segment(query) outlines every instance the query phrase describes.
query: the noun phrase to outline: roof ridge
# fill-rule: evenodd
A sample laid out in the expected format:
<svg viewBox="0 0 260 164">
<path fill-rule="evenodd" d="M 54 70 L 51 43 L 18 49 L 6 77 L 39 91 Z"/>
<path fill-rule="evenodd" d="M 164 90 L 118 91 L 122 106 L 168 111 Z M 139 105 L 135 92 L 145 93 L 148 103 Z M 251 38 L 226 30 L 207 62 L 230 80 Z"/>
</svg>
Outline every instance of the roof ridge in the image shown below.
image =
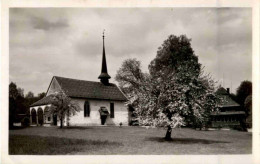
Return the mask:
<svg viewBox="0 0 260 164">
<path fill-rule="evenodd" d="M 71 78 L 58 76 L 54 76 L 52 77 L 65 79 L 72 80 L 80 81 L 89 82 L 96 83 L 100 83 L 102 82 L 96 81 L 83 80 L 79 79 Z M 108 83 L 111 84 L 116 85 L 113 83 Z"/>
</svg>

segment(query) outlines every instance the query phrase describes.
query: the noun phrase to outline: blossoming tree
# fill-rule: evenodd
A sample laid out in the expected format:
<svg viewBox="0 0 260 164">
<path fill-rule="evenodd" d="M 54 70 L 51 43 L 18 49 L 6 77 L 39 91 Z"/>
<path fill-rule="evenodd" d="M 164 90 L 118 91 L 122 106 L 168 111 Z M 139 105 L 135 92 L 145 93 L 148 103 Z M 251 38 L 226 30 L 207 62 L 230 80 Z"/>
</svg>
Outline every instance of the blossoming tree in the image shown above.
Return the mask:
<svg viewBox="0 0 260 164">
<path fill-rule="evenodd" d="M 77 103 L 73 102 L 70 97 L 68 97 L 66 93 L 62 90 L 61 91 L 55 92 L 52 96 L 52 98 L 50 110 L 51 113 L 57 115 L 60 121 L 60 128 L 64 127 L 63 126 L 63 123 L 66 116 L 67 116 L 67 125 L 69 125 L 69 122 L 70 116 L 75 115 L 78 111 L 79 113 L 80 109 Z"/>
<path fill-rule="evenodd" d="M 189 39 L 184 35 L 178 36 L 170 35 L 168 39 L 158 49 L 156 58 L 149 64 L 149 73 L 142 73 L 141 69 L 140 62 L 135 59 L 129 59 L 123 62 L 122 67 L 118 70 L 116 78 L 120 86 L 129 99 L 129 103 L 135 108 L 140 124 L 144 125 L 165 127 L 167 130 L 165 137 L 166 140 L 170 140 L 172 129 L 183 126 L 188 122 L 192 122 L 193 125 L 202 126 L 207 126 L 211 112 L 217 110 L 220 100 L 215 94 L 214 89 L 215 82 L 211 79 L 210 75 L 206 75 L 198 62 L 198 57 L 194 53 L 191 47 Z"/>
</svg>

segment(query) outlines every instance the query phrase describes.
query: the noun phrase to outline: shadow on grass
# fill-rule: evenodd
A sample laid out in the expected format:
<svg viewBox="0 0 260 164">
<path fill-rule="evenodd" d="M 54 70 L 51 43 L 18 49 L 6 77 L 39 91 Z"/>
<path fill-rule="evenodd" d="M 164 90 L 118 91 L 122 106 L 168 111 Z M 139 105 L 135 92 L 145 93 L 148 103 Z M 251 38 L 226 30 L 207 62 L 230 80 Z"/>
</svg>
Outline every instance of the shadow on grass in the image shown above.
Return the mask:
<svg viewBox="0 0 260 164">
<path fill-rule="evenodd" d="M 74 139 L 55 137 L 32 136 L 23 135 L 10 135 L 9 138 L 9 154 L 12 155 L 58 155 L 62 154 L 63 155 L 75 152 L 87 151 L 88 152 L 93 152 L 100 149 L 111 149 L 115 148 L 119 146 L 123 146 L 123 144 L 119 142 L 112 142 L 105 140 L 106 141 L 98 140 L 92 140 Z"/>
<path fill-rule="evenodd" d="M 211 140 L 203 139 L 187 138 L 173 138 L 170 140 L 165 140 L 165 138 L 157 137 L 148 137 L 150 138 L 145 138 L 145 140 L 150 141 L 163 142 L 177 144 L 206 144 L 223 143 L 228 143 L 230 142 L 221 141 Z"/>
</svg>

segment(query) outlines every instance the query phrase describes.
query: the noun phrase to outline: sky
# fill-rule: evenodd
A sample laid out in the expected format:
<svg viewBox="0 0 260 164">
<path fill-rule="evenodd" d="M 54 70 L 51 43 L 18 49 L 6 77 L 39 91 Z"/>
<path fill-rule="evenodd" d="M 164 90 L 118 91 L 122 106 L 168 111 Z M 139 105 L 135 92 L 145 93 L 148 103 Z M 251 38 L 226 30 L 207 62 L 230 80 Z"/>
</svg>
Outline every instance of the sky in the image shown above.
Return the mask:
<svg viewBox="0 0 260 164">
<path fill-rule="evenodd" d="M 147 72 L 149 63 L 156 57 L 156 52 L 169 35 L 179 35 L 184 34 L 192 40 L 191 45 L 195 53 L 199 57 L 199 61 L 204 67 L 204 72 L 209 74 L 225 88 L 229 87 L 234 94 L 237 88 L 243 80 L 248 80 L 252 81 L 252 12 L 250 8 L 10 8 L 9 13 L 9 80 L 16 83 L 18 87 L 23 88 L 25 93 L 31 91 L 36 95 L 42 92 L 46 92 L 53 76 L 59 76 L 84 80 L 95 81 L 99 81 L 98 77 L 101 71 L 102 49 L 102 33 L 105 28 L 105 44 L 108 73 L 112 78 L 110 82 L 116 83 L 115 78 L 116 73 L 125 59 L 134 58 L 142 62 L 142 71 Z"/>
</svg>

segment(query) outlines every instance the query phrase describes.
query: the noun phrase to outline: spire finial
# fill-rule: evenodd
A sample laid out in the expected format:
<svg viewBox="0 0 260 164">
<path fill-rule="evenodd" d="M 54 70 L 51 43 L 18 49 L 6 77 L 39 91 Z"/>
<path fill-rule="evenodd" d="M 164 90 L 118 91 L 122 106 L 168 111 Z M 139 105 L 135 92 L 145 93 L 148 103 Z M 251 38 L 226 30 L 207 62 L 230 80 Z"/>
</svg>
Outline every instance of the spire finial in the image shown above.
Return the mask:
<svg viewBox="0 0 260 164">
<path fill-rule="evenodd" d="M 105 30 L 104 28 L 103 33 L 103 40 L 105 36 L 104 37 Z"/>
</svg>

